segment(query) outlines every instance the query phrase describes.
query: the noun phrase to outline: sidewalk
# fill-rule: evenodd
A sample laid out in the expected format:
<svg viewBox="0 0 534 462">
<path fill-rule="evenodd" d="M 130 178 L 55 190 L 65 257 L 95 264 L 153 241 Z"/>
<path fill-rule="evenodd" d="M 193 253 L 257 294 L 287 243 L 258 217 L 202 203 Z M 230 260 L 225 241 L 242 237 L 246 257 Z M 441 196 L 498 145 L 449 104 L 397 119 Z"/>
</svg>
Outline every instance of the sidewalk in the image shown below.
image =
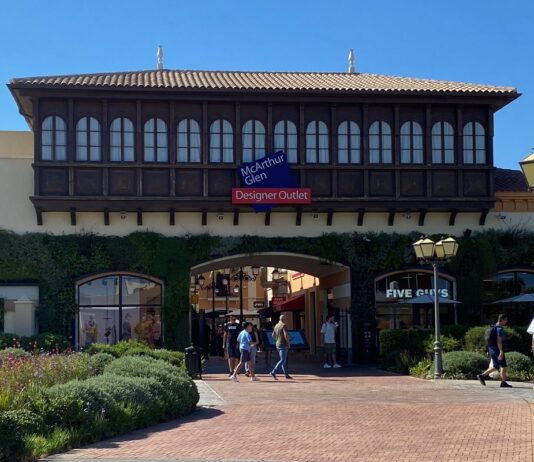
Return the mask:
<svg viewBox="0 0 534 462">
<path fill-rule="evenodd" d="M 281 379 L 277 381 L 262 375 L 259 382 L 251 382 L 242 377 L 240 383 L 231 383 L 225 371 L 213 361 L 199 386 L 205 405 L 189 417 L 93 445 L 53 459 L 57 461 L 111 461 L 266 462 L 439 461 L 534 461 L 532 418 L 534 392 L 530 385 L 512 389 L 500 389 L 490 382 L 486 388 L 475 382 L 449 381 L 427 381 L 391 374 L 377 369 L 360 367 L 327 370 L 311 365 L 291 371 L 294 380 Z"/>
</svg>

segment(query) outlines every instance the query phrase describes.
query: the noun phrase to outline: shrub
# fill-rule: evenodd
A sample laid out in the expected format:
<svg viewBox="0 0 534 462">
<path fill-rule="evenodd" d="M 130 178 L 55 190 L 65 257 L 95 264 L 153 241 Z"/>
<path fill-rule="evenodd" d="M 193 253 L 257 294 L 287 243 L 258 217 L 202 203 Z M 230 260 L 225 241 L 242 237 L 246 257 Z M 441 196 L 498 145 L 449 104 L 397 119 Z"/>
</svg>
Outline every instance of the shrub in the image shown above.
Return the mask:
<svg viewBox="0 0 534 462">
<path fill-rule="evenodd" d="M 451 337 L 456 340 L 463 344 L 466 332 L 471 328 L 465 325 L 442 325 L 441 328 L 441 334 L 444 336 Z"/>
<path fill-rule="evenodd" d="M 19 359 L 22 358 L 26 358 L 30 356 L 30 353 L 26 351 L 21 348 L 17 348 L 9 347 L 0 351 L 0 364 L 10 358 L 15 358 Z"/>
<path fill-rule="evenodd" d="M 525 381 L 530 380 L 533 376 L 533 363 L 529 357 L 521 353 L 511 351 L 513 352 L 506 353 L 506 359 L 508 366 L 508 374 L 510 379 L 513 380 Z"/>
<path fill-rule="evenodd" d="M 114 356 L 108 353 L 98 353 L 89 357 L 88 364 L 92 375 L 98 375 L 103 373 L 105 366 L 111 362 L 116 359 Z"/>
<path fill-rule="evenodd" d="M 31 351 L 35 350 L 39 351 L 52 352 L 58 353 L 67 350 L 71 348 L 71 343 L 65 336 L 53 333 L 48 332 L 42 333 L 29 337 L 21 337 L 20 341 L 22 348 Z"/>
<path fill-rule="evenodd" d="M 407 373 L 410 367 L 414 365 L 425 356 L 425 346 L 428 340 L 431 336 L 431 331 L 427 329 L 388 329 L 380 332 L 380 351 L 383 367 L 403 373 Z"/>
<path fill-rule="evenodd" d="M 166 361 L 171 364 L 178 367 L 183 368 L 185 363 L 185 354 L 182 352 L 173 351 L 164 349 L 158 349 L 150 351 L 149 355 L 154 358 Z"/>
<path fill-rule="evenodd" d="M 85 352 L 90 355 L 94 355 L 100 353 L 106 353 L 111 355 L 117 358 L 120 356 L 118 352 L 110 345 L 101 343 L 94 343 L 84 349 Z"/>
<path fill-rule="evenodd" d="M 445 336 L 440 337 L 440 340 L 442 348 L 442 352 L 458 351 L 461 347 L 461 342 L 451 337 L 443 335 Z M 425 350 L 428 356 L 432 357 L 434 353 L 434 337 L 430 337 L 426 344 Z"/>
<path fill-rule="evenodd" d="M 24 450 L 24 438 L 27 434 L 40 432 L 43 428 L 43 421 L 40 416 L 28 410 L 13 410 L 0 412 L 0 461 L 7 461 L 20 460 L 15 456 Z"/>
<path fill-rule="evenodd" d="M 485 340 L 485 333 L 489 326 L 477 326 L 468 330 L 465 335 L 465 350 L 483 353 L 487 352 L 487 348 Z M 523 353 L 528 353 L 530 350 L 530 343 L 525 344 L 523 337 L 514 329 L 505 325 L 504 329 L 506 340 L 506 346 L 508 351 L 519 351 Z"/>
<path fill-rule="evenodd" d="M 445 378 L 468 379 L 472 379 L 476 378 L 476 375 L 488 368 L 489 360 L 486 356 L 479 353 L 470 351 L 454 351 L 443 354 L 443 369 Z"/>
<path fill-rule="evenodd" d="M 135 340 L 128 340 L 126 341 L 122 341 L 112 346 L 112 349 L 117 352 L 118 356 L 120 357 L 126 354 L 129 350 L 142 351 L 151 351 L 150 347 L 146 344 Z"/>
<path fill-rule="evenodd" d="M 14 343 L 14 339 L 18 337 L 14 334 L 0 332 L 0 350 L 2 350 L 9 347 L 13 347 Z"/>
<path fill-rule="evenodd" d="M 422 378 L 426 379 L 432 377 L 433 369 L 433 364 L 432 360 L 428 359 L 423 359 L 409 369 L 409 374 L 414 377 Z"/>
</svg>

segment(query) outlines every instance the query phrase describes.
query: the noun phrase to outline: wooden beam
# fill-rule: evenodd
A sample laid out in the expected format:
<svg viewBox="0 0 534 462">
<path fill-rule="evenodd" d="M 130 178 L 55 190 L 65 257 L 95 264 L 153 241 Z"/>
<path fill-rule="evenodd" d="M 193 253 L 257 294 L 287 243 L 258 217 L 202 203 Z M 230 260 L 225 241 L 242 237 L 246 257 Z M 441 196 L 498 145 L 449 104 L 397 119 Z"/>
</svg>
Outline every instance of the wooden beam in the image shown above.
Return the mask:
<svg viewBox="0 0 534 462">
<path fill-rule="evenodd" d="M 206 209 L 202 209 L 202 215 L 201 222 L 202 226 L 206 226 L 207 224 L 207 211 Z"/>
<path fill-rule="evenodd" d="M 357 226 L 362 226 L 364 222 L 365 210 L 366 209 L 360 208 L 357 213 L 358 213 L 357 218 Z"/>
<path fill-rule="evenodd" d="M 487 209 L 482 209 L 479 221 L 479 224 L 480 226 L 484 226 L 486 221 L 486 218 L 488 214 L 489 210 Z"/>
<path fill-rule="evenodd" d="M 265 226 L 270 226 L 271 210 L 269 210 L 265 212 Z"/>
<path fill-rule="evenodd" d="M 419 213 L 419 217 L 418 226 L 424 226 L 425 222 L 426 215 L 427 213 L 427 209 L 420 209 Z"/>
<path fill-rule="evenodd" d="M 332 226 L 333 221 L 333 217 L 334 213 L 333 209 L 328 209 L 327 218 L 327 226 Z"/>
<path fill-rule="evenodd" d="M 175 224 L 175 209 L 173 208 L 172 207 L 169 211 L 169 222 L 170 226 L 174 226 Z"/>
<path fill-rule="evenodd" d="M 70 222 L 72 226 L 76 226 L 76 209 L 74 208 L 70 208 L 69 213 L 70 211 Z"/>
<path fill-rule="evenodd" d="M 296 226 L 301 226 L 302 216 L 302 209 L 297 209 L 296 218 Z"/>
<path fill-rule="evenodd" d="M 43 219 L 42 210 L 40 207 L 36 207 L 35 209 L 36 213 L 37 224 L 38 226 L 42 226 L 43 224 Z"/>
<path fill-rule="evenodd" d="M 395 209 L 391 209 L 389 210 L 388 219 L 388 226 L 393 226 L 394 224 L 395 216 L 396 212 Z"/>
<path fill-rule="evenodd" d="M 143 222 L 143 213 L 141 208 L 138 208 L 137 211 L 137 224 L 138 226 L 142 226 Z"/>
<path fill-rule="evenodd" d="M 239 211 L 238 209 L 234 209 L 233 214 L 233 224 L 234 226 L 238 226 L 239 224 Z"/>
<path fill-rule="evenodd" d="M 449 226 L 453 226 L 455 225 L 455 221 L 458 213 L 458 209 L 453 209 L 450 211 L 449 222 Z"/>
<path fill-rule="evenodd" d="M 109 226 L 110 224 L 109 212 L 109 208 L 104 208 L 104 224 L 105 226 Z"/>
</svg>

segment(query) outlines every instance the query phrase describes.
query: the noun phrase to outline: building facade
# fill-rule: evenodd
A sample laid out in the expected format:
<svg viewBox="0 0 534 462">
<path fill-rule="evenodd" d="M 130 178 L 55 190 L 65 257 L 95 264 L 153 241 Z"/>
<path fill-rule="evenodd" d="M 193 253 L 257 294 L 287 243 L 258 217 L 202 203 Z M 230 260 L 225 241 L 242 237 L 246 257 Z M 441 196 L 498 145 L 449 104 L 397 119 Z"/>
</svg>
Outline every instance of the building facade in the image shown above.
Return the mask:
<svg viewBox="0 0 534 462">
<path fill-rule="evenodd" d="M 266 255 L 255 259 L 238 256 L 211 264 L 204 261 L 190 261 L 189 277 L 228 267 L 253 266 L 285 268 L 317 277 L 317 298 L 306 303 L 324 300 L 324 310 L 307 315 L 308 331 L 317 337 L 316 327 L 327 308 L 327 300 L 333 289 L 347 284 L 337 306 L 352 318 L 357 310 L 354 263 L 336 260 L 348 270 L 342 281 L 327 282 L 333 274 L 312 261 L 298 260 L 304 255 L 317 255 L 316 242 L 326 233 L 372 235 L 379 233 L 468 235 L 490 229 L 502 231 L 532 228 L 534 200 L 519 171 L 495 169 L 493 155 L 494 113 L 520 95 L 514 88 L 355 73 L 243 72 L 180 71 L 162 69 L 150 71 L 12 79 L 8 85 L 31 131 L 0 133 L 0 201 L 2 229 L 18 233 L 47 233 L 61 235 L 127 236 L 137 231 L 154 232 L 167 237 L 215 236 L 224 240 L 247 235 L 267 239 L 309 239 L 309 249 L 301 245 L 298 257 Z M 240 184 L 239 167 L 282 150 L 298 186 L 311 191 L 310 203 L 280 204 L 256 214 L 251 206 L 233 201 L 232 190 L 239 187 L 253 188 L 262 175 L 252 176 L 249 184 Z M 383 274 L 375 274 L 373 285 L 373 321 L 381 328 L 423 325 L 431 321 L 424 312 L 398 311 L 398 297 L 388 297 L 390 287 L 403 288 L 404 268 L 384 268 Z M 425 271 L 413 270 L 414 291 L 429 289 Z M 443 275 L 442 282 L 451 298 L 457 296 L 455 277 Z M 357 328 L 351 325 L 349 335 L 351 343 Z"/>
</svg>

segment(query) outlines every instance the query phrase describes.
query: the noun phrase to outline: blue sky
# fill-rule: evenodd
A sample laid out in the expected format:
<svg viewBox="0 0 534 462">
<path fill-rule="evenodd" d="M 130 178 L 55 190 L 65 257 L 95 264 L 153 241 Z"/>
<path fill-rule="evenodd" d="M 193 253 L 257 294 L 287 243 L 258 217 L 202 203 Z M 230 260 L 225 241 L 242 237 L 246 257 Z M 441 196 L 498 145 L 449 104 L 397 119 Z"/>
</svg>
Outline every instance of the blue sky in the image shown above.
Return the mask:
<svg viewBox="0 0 534 462">
<path fill-rule="evenodd" d="M 153 0 L 146 2 L 135 0 L 47 0 L 3 1 L 0 16 L 0 80 L 6 84 L 12 77 L 150 69 L 156 67 L 156 50 L 158 43 L 164 46 L 166 68 L 189 69 L 346 71 L 348 50 L 354 47 L 357 71 L 513 86 L 524 95 L 496 114 L 494 146 L 497 167 L 518 168 L 517 162 L 526 156 L 534 145 L 534 42 L 533 38 L 534 2 L 530 0 L 507 2 L 500 0 L 322 0 L 194 0 Z M 0 130 L 23 130 L 27 128 L 6 86 L 0 88 Z"/>
</svg>

